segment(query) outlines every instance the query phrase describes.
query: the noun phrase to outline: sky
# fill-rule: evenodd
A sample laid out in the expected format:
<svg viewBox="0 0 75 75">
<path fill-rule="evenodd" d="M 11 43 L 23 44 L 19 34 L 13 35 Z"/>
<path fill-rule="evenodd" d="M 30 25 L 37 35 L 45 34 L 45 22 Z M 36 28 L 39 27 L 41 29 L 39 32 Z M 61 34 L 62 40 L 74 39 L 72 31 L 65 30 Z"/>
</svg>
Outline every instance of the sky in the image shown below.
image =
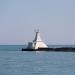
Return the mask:
<svg viewBox="0 0 75 75">
<path fill-rule="evenodd" d="M 41 34 L 41 38 L 43 39 L 45 43 L 55 45 L 75 45 L 75 0 L 0 0 L 0 44 L 20 44 L 24 45 L 22 44 L 27 44 L 27 42 L 32 41 L 34 39 L 35 33 L 34 31 L 38 28 Z"/>
</svg>

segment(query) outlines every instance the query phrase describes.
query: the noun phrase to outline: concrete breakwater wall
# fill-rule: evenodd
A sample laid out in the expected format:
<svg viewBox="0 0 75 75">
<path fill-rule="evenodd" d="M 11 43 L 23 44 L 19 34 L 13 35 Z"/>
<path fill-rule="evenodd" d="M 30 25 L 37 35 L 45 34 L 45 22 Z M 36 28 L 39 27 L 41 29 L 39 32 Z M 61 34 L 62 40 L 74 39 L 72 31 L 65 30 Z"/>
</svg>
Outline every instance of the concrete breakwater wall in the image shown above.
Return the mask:
<svg viewBox="0 0 75 75">
<path fill-rule="evenodd" d="M 70 52 L 75 52 L 75 48 L 69 47 L 64 47 L 60 48 L 45 48 L 33 49 L 22 49 L 22 51 L 57 51 Z"/>
</svg>

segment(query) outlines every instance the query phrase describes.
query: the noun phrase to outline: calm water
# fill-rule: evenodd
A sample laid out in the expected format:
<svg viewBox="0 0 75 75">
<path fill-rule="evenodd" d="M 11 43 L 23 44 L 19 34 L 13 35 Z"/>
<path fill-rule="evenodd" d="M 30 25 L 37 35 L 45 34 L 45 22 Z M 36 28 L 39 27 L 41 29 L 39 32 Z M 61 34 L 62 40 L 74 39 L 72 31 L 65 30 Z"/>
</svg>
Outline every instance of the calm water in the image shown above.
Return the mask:
<svg viewBox="0 0 75 75">
<path fill-rule="evenodd" d="M 9 47 L 4 46 L 0 46 L 0 75 L 75 75 L 75 53 L 71 52 L 22 52 L 21 49 L 20 51 L 21 47 L 25 47 L 23 46 L 16 46 L 14 47 L 10 46 L 12 47 L 7 46 Z"/>
</svg>

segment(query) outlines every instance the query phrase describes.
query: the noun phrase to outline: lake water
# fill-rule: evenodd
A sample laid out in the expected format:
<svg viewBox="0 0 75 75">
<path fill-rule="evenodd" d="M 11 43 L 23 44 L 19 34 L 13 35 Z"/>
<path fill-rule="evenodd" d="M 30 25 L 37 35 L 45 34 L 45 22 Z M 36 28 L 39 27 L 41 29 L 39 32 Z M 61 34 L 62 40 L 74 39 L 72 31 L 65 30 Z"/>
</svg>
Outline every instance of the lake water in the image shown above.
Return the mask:
<svg viewBox="0 0 75 75">
<path fill-rule="evenodd" d="M 25 52 L 21 51 L 21 48 L 25 46 L 0 46 L 0 75 L 75 75 L 75 52 L 44 52 L 46 51 L 40 52 Z"/>
</svg>

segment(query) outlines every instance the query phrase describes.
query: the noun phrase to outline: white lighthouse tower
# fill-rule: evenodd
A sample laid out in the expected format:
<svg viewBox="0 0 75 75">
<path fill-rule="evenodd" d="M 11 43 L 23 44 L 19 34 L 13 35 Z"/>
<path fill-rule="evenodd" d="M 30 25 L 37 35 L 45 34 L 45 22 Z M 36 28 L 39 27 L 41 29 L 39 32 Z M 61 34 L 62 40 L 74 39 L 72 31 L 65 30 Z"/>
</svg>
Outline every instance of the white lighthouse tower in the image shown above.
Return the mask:
<svg viewBox="0 0 75 75">
<path fill-rule="evenodd" d="M 40 32 L 38 31 L 36 31 L 35 39 L 31 42 L 28 43 L 28 48 L 31 49 L 35 49 L 44 48 L 48 48 L 48 47 L 42 40 L 40 36 Z"/>
</svg>

